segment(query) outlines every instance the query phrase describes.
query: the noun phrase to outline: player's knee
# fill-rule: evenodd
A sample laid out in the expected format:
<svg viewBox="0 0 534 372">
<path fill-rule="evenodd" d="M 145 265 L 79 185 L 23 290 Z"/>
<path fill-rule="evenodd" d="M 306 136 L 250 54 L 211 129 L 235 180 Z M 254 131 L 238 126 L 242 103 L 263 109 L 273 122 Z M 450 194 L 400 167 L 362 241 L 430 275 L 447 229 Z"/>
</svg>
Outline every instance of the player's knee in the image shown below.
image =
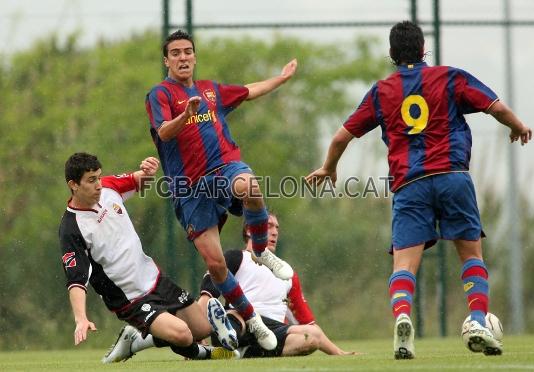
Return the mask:
<svg viewBox="0 0 534 372">
<path fill-rule="evenodd" d="M 304 343 L 303 352 L 306 354 L 310 354 L 317 350 L 319 348 L 320 344 L 320 339 L 312 332 L 309 333 L 307 332 L 303 334 L 304 338 Z"/>
<path fill-rule="evenodd" d="M 186 346 L 190 345 L 193 341 L 193 336 L 191 330 L 186 326 L 179 326 L 170 330 L 168 342 L 174 345 L 181 346 Z"/>
<path fill-rule="evenodd" d="M 198 324 L 193 334 L 194 339 L 197 341 L 204 339 L 210 335 L 212 331 L 212 329 L 210 325 L 207 320 L 204 322 L 202 322 Z"/>
<path fill-rule="evenodd" d="M 214 259 L 207 262 L 206 262 L 208 269 L 209 272 L 212 278 L 217 282 L 222 282 L 226 279 L 227 273 L 227 269 L 226 264 L 224 260 L 218 260 Z"/>
</svg>

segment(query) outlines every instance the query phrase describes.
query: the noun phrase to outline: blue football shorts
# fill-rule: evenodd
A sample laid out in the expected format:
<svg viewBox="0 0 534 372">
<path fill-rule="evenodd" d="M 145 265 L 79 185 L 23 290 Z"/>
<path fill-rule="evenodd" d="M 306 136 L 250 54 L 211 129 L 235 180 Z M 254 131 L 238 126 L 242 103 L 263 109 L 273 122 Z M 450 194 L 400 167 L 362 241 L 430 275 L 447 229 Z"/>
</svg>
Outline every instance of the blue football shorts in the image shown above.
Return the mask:
<svg viewBox="0 0 534 372">
<path fill-rule="evenodd" d="M 177 218 L 187 233 L 188 239 L 192 241 L 209 228 L 218 225 L 220 230 L 227 218 L 227 212 L 240 217 L 243 212 L 242 202 L 232 194 L 232 185 L 236 178 L 241 174 L 253 174 L 251 168 L 243 162 L 231 162 L 202 177 L 193 185 L 189 187 L 180 189 L 180 191 L 173 200 L 175 212 Z"/>
<path fill-rule="evenodd" d="M 425 244 L 425 249 L 434 245 L 438 239 L 455 240 L 459 239 L 474 241 L 485 236 L 482 227 L 473 183 L 468 172 L 454 172 L 424 177 L 404 186 L 394 194 L 393 200 L 392 223 L 392 245 L 390 251 Z"/>
</svg>

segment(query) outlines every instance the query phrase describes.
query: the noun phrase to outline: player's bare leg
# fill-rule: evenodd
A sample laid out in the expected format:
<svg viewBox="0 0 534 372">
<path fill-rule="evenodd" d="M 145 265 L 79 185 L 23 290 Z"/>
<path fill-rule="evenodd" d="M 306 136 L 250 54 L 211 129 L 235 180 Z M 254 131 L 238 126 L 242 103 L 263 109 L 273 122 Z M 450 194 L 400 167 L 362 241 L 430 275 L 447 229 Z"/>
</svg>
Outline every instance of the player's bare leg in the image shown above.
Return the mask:
<svg viewBox="0 0 534 372">
<path fill-rule="evenodd" d="M 182 346 L 187 346 L 192 344 L 194 340 L 193 336 L 186 322 L 169 313 L 162 313 L 154 320 L 150 327 L 150 333 L 155 337 L 166 341 L 173 345 Z"/>
<path fill-rule="evenodd" d="M 320 340 L 316 332 L 313 332 L 313 330 L 307 329 L 300 329 L 297 327 L 307 327 L 305 326 L 291 326 L 288 330 L 288 334 L 285 341 L 284 347 L 282 351 L 282 356 L 293 356 L 308 355 L 313 353 L 319 348 L 320 344 Z"/>
<path fill-rule="evenodd" d="M 204 339 L 210 334 L 212 330 L 210 325 L 205 316 L 200 305 L 196 301 L 193 304 L 177 311 L 175 316 L 186 322 L 190 330 L 195 341 L 199 341 Z"/>
</svg>

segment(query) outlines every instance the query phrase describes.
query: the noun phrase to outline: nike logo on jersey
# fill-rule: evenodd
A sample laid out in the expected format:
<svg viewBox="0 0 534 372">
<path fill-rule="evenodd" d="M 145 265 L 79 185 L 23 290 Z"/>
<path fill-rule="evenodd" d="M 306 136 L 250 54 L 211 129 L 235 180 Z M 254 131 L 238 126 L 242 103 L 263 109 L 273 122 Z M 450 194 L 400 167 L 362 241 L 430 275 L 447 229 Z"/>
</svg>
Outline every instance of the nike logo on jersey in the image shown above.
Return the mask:
<svg viewBox="0 0 534 372">
<path fill-rule="evenodd" d="M 187 101 L 188 100 L 179 100 L 176 102 L 180 105 Z"/>
</svg>

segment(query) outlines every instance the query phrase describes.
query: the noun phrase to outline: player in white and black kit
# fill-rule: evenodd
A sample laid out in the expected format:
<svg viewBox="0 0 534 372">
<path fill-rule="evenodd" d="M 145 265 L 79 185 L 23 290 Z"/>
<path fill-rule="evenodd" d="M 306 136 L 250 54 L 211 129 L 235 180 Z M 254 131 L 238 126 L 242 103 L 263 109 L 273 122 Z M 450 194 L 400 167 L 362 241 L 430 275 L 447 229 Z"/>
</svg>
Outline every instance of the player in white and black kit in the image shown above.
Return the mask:
<svg viewBox="0 0 534 372">
<path fill-rule="evenodd" d="M 192 359 L 216 359 L 233 357 L 234 353 L 221 348 L 212 348 L 199 345 L 195 342 L 211 334 L 211 327 L 200 307 L 186 291 L 176 285 L 162 273 L 151 257 L 146 255 L 123 202 L 137 191 L 154 176 L 159 166 L 159 161 L 152 156 L 141 161 L 140 170 L 132 173 L 115 176 L 101 177 L 101 165 L 96 156 L 84 153 L 75 153 L 65 163 L 65 178 L 72 194 L 60 225 L 59 233 L 64 271 L 66 275 L 70 301 L 76 324 L 74 338 L 75 346 L 86 340 L 88 330 L 97 330 L 86 314 L 86 293 L 89 282 L 101 297 L 108 309 L 130 325 L 123 328 L 116 343 L 102 361 L 106 363 L 128 359 L 136 352 L 152 346 L 160 347 L 169 346 L 174 352 Z"/>
<path fill-rule="evenodd" d="M 245 294 L 256 310 L 262 317 L 263 322 L 277 337 L 277 347 L 271 351 L 262 349 L 251 334 L 245 331 L 244 321 L 237 312 L 229 309 L 227 318 L 232 327 L 237 331 L 241 358 L 306 355 L 311 353 L 318 349 L 329 355 L 353 355 L 353 352 L 345 352 L 332 342 L 315 322 L 314 316 L 303 295 L 296 271 L 290 280 L 282 280 L 274 276 L 270 270 L 254 261 L 251 254 L 251 243 L 246 225 L 243 231 L 243 237 L 247 247 L 243 250 L 230 250 L 225 252 L 225 258 L 228 269 L 233 274 L 240 284 Z M 202 307 L 209 309 L 220 293 L 212 282 L 210 276 L 206 273 L 201 284 L 201 295 L 199 302 Z M 268 220 L 268 249 L 275 251 L 278 238 L 279 224 L 276 216 L 271 213 Z M 213 317 L 208 309 L 208 317 Z"/>
</svg>

